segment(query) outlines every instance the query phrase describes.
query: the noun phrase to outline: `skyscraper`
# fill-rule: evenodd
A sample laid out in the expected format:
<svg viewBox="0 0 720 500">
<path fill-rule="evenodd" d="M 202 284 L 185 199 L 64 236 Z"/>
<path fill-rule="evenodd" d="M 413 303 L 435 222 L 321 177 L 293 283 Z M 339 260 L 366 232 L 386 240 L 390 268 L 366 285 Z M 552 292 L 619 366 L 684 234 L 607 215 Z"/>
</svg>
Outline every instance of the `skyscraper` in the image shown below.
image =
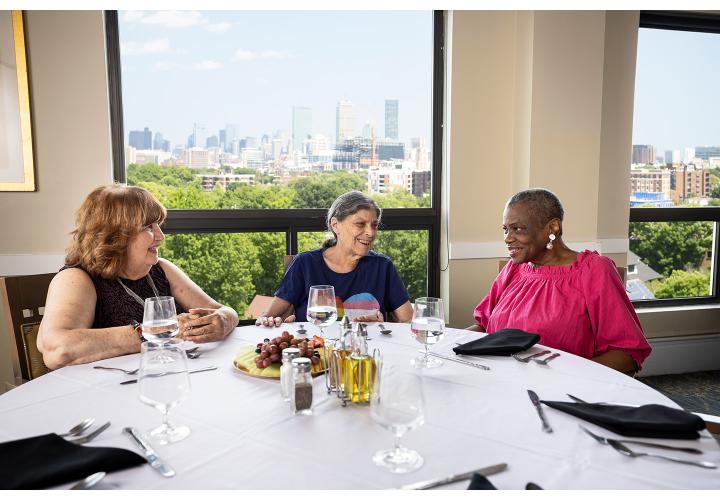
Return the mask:
<svg viewBox="0 0 720 500">
<path fill-rule="evenodd" d="M 399 137 L 398 124 L 399 102 L 396 98 L 391 100 L 385 100 L 385 137 L 388 138 L 397 140 Z"/>
<path fill-rule="evenodd" d="M 195 122 L 193 125 L 193 129 L 192 140 L 193 143 L 191 147 L 198 147 L 202 148 L 206 146 L 206 138 L 207 140 L 205 125 L 200 123 Z"/>
<path fill-rule="evenodd" d="M 354 136 L 354 122 L 355 118 L 354 109 L 354 105 L 349 100 L 342 100 L 337 103 L 336 110 L 336 144 L 340 144 L 344 139 L 351 138 Z"/>
<path fill-rule="evenodd" d="M 152 149 L 152 133 L 147 126 L 143 131 L 129 131 L 129 145 L 137 149 L 148 150 Z"/>
<path fill-rule="evenodd" d="M 648 164 L 655 163 L 656 157 L 655 147 L 651 145 L 637 145 L 633 144 L 632 161 L 633 164 Z"/>
<path fill-rule="evenodd" d="M 311 108 L 305 107 L 293 106 L 292 111 L 292 132 L 293 150 L 298 151 L 303 151 L 303 142 L 312 136 L 312 113 Z"/>
</svg>

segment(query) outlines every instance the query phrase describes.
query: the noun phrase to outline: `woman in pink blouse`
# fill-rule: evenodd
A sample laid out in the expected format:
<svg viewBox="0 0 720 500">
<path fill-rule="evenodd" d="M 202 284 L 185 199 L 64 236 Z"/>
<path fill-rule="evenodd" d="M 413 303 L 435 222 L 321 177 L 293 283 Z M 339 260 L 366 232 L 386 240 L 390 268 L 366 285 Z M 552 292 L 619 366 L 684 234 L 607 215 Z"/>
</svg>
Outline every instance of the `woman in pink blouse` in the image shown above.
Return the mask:
<svg viewBox="0 0 720 500">
<path fill-rule="evenodd" d="M 562 240 L 562 223 L 564 211 L 558 198 L 552 192 L 542 189 L 532 189 L 517 193 L 508 200 L 504 212 L 503 230 L 510 260 L 495 280 L 489 293 L 475 309 L 474 317 L 477 324 L 473 329 L 490 333 L 505 328 L 516 328 L 539 334 L 541 344 L 579 355 L 628 374 L 638 371 L 651 350 L 634 310 L 612 260 L 591 251 L 576 252 L 568 248 Z"/>
</svg>

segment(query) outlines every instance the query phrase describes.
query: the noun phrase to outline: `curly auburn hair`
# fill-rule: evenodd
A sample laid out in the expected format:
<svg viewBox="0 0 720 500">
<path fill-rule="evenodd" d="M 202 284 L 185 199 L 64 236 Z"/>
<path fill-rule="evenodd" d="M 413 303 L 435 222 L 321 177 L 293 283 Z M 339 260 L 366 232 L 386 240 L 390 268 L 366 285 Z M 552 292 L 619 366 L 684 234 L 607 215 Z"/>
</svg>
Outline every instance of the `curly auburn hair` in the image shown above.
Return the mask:
<svg viewBox="0 0 720 500">
<path fill-rule="evenodd" d="M 93 190 L 82 203 L 76 215 L 76 227 L 72 233 L 73 241 L 68 249 L 64 264 L 69 267 L 79 267 L 93 276 L 114 280 L 126 264 L 128 241 L 145 227 L 154 223 L 161 224 L 165 219 L 167 211 L 152 193 L 141 187 L 114 184 L 107 186 L 101 186 Z"/>
</svg>

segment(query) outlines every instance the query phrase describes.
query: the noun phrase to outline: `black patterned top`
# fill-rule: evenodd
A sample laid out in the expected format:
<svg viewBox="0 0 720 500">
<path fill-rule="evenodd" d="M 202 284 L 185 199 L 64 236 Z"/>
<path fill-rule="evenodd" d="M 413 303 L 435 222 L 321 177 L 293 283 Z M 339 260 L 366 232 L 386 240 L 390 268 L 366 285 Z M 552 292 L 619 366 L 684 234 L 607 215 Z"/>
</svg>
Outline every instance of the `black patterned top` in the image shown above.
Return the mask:
<svg viewBox="0 0 720 500">
<path fill-rule="evenodd" d="M 134 321 L 143 322 L 143 306 L 136 301 L 120 284 L 116 279 L 107 279 L 93 276 L 88 273 L 94 284 L 97 296 L 94 321 L 91 328 L 105 328 L 129 325 Z M 160 264 L 151 266 L 150 274 L 160 296 L 170 296 L 170 284 Z M 120 278 L 125 285 L 143 299 L 151 297 L 155 295 L 146 277 L 135 280 Z M 187 312 L 176 302 L 177 314 Z"/>
</svg>

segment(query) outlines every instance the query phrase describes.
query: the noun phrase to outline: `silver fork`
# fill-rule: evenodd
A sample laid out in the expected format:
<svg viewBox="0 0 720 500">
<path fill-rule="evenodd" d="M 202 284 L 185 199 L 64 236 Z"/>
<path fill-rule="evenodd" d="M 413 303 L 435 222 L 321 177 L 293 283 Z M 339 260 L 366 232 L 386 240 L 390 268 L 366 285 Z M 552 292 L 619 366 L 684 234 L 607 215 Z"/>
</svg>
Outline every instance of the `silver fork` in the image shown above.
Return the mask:
<svg viewBox="0 0 720 500">
<path fill-rule="evenodd" d="M 73 439 L 69 439 L 68 441 L 76 444 L 84 444 L 91 441 L 100 434 L 110 427 L 111 423 L 112 422 L 108 421 L 100 427 L 91 433 L 90 434 Z"/>
<path fill-rule="evenodd" d="M 636 452 L 623 445 L 623 444 L 613 439 L 607 439 L 608 443 L 619 453 L 632 458 L 645 457 L 653 457 L 684 464 L 697 466 L 703 468 L 716 469 L 718 465 L 712 462 L 688 460 L 652 453 Z"/>
<path fill-rule="evenodd" d="M 635 440 L 623 439 L 615 439 L 615 441 L 622 443 L 635 444 L 650 447 L 669 450 L 678 451 L 695 454 L 702 454 L 701 450 L 695 448 L 683 447 L 678 447 L 657 443 L 647 442 Z M 602 444 L 609 444 L 609 438 L 597 435 L 582 425 L 579 425 L 579 427 L 598 442 Z"/>
<path fill-rule="evenodd" d="M 546 358 L 542 359 L 536 359 L 538 358 L 532 359 L 532 360 L 537 363 L 542 365 L 546 365 L 553 359 L 554 359 L 562 354 L 558 353 L 554 353 L 552 354 Z"/>
<path fill-rule="evenodd" d="M 550 350 L 543 350 L 543 351 L 523 357 L 520 357 L 517 353 L 512 355 L 512 357 L 518 361 L 525 363 L 529 363 L 530 360 L 534 358 L 549 354 L 552 352 Z"/>
<path fill-rule="evenodd" d="M 139 369 L 139 367 L 135 369 L 131 370 L 124 369 L 115 367 L 108 367 L 96 365 L 97 366 L 93 366 L 94 369 L 98 369 L 115 371 L 119 371 L 124 373 L 128 375 L 134 375 L 138 373 Z"/>
<path fill-rule="evenodd" d="M 63 437 L 68 437 L 77 436 L 83 433 L 90 427 L 91 427 L 95 420 L 95 419 L 91 417 L 85 419 L 81 422 L 66 432 L 67 433 L 58 434 L 58 436 Z"/>
</svg>

